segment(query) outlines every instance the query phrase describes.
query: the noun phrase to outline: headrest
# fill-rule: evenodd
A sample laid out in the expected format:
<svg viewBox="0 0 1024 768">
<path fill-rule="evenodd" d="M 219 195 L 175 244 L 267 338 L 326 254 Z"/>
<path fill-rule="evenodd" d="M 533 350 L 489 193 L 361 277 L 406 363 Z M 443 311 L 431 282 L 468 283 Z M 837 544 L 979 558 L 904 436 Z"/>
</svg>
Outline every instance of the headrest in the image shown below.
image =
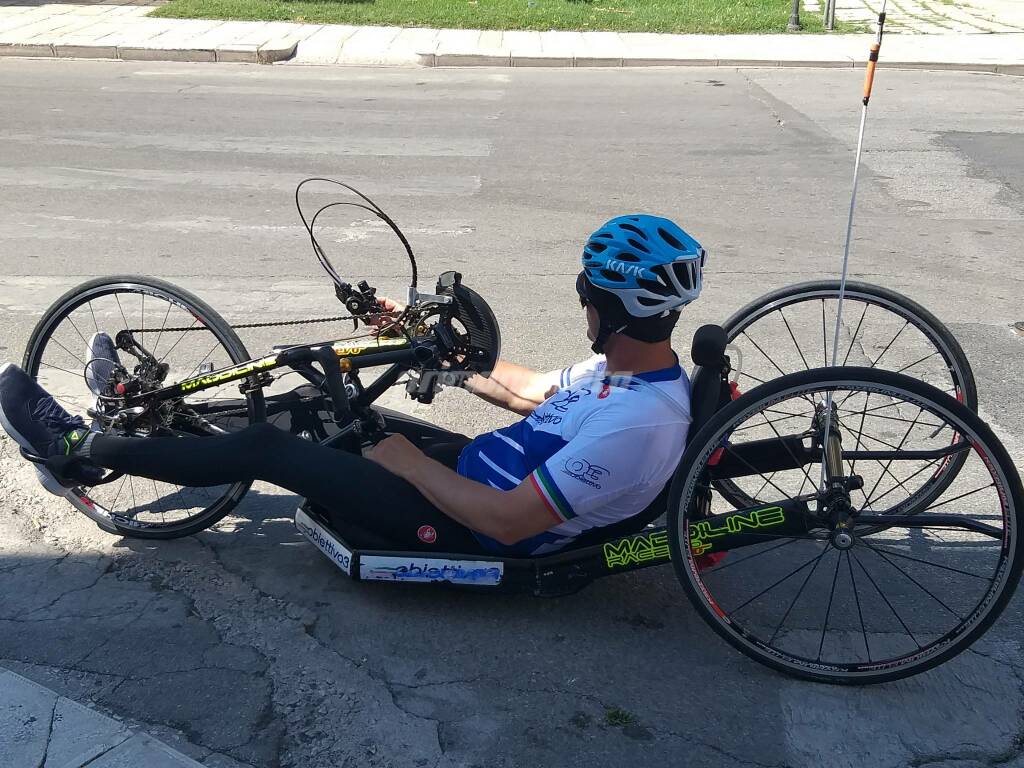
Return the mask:
<svg viewBox="0 0 1024 768">
<path fill-rule="evenodd" d="M 704 366 L 716 366 L 722 363 L 727 343 L 726 331 L 719 325 L 708 324 L 698 328 L 693 337 L 691 349 L 691 357 L 695 365 Z"/>
</svg>

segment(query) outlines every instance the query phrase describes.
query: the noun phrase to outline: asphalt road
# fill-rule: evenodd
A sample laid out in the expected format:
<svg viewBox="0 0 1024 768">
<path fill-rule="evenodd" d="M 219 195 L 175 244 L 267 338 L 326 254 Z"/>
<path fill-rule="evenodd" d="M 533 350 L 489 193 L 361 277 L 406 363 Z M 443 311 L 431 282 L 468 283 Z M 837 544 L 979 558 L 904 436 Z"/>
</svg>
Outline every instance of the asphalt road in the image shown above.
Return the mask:
<svg viewBox="0 0 1024 768">
<path fill-rule="evenodd" d="M 587 354 L 572 286 L 580 243 L 605 217 L 630 210 L 665 211 L 698 236 L 711 252 L 705 296 L 689 308 L 678 339 L 771 288 L 837 272 L 860 108 L 858 72 L 703 69 L 627 71 L 413 71 L 0 60 L 0 358 L 18 360 L 40 311 L 68 286 L 103 273 L 148 272 L 191 287 L 233 322 L 326 315 L 338 311 L 292 208 L 292 189 L 306 175 L 346 179 L 375 198 L 403 226 L 419 253 L 423 285 L 452 267 L 493 302 L 502 324 L 505 357 L 543 369 L 559 366 Z M 294 498 L 263 487 L 216 529 L 182 541 L 154 544 L 110 537 L 39 489 L 7 439 L 0 440 L 0 664 L 144 727 L 210 766 L 625 766 L 647 761 L 664 766 L 1023 766 L 1021 599 L 973 650 L 911 681 L 863 689 L 839 689 L 790 680 L 739 656 L 709 631 L 685 601 L 669 569 L 651 569 L 595 584 L 575 596 L 551 601 L 349 582 L 293 530 Z M 1009 327 L 1019 319 L 1024 226 L 1024 80 L 990 75 L 881 71 L 872 104 L 851 273 L 906 292 L 951 325 L 975 366 L 984 413 L 1018 459 L 1024 455 L 1023 341 Z M 409 273 L 395 244 L 365 216 L 340 216 L 328 232 L 339 270 L 395 294 Z M 509 420 L 457 391 L 413 410 L 462 431 L 481 431 Z M 249 349 L 322 335 L 322 327 L 244 333 Z M 613 707 L 631 714 L 633 725 L 612 725 L 605 714 Z"/>
</svg>

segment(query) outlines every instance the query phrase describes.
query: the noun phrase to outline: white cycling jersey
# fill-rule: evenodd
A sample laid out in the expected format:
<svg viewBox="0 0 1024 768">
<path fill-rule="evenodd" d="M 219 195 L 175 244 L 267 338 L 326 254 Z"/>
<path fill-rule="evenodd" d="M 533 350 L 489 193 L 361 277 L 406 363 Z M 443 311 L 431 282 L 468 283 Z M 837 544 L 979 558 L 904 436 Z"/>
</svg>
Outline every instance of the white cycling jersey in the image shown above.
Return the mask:
<svg viewBox="0 0 1024 768">
<path fill-rule="evenodd" d="M 599 355 L 546 376 L 561 388 L 519 423 L 477 437 L 459 455 L 458 474 L 509 491 L 528 479 L 553 514 L 551 528 L 510 548 L 477 533 L 483 544 L 494 551 L 513 551 L 523 554 L 538 554 L 558 550 L 588 529 L 609 525 L 637 514 L 650 504 L 669 480 L 683 453 L 690 420 L 690 390 L 688 377 L 678 363 L 670 368 L 629 376 L 608 375 L 604 355 Z"/>
</svg>

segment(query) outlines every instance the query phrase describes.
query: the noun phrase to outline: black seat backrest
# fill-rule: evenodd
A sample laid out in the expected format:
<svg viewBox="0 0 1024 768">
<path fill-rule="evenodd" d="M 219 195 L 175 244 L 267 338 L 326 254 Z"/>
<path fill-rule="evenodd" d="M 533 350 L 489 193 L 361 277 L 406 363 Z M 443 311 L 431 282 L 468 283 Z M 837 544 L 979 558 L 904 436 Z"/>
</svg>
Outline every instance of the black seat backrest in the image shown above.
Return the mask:
<svg viewBox="0 0 1024 768">
<path fill-rule="evenodd" d="M 695 332 L 691 349 L 691 356 L 695 366 L 691 380 L 691 414 L 692 420 L 688 434 L 688 441 L 693 438 L 704 424 L 730 399 L 731 393 L 728 382 L 728 375 L 731 369 L 729 358 L 725 354 L 727 339 L 724 329 L 716 325 L 704 325 Z"/>
</svg>

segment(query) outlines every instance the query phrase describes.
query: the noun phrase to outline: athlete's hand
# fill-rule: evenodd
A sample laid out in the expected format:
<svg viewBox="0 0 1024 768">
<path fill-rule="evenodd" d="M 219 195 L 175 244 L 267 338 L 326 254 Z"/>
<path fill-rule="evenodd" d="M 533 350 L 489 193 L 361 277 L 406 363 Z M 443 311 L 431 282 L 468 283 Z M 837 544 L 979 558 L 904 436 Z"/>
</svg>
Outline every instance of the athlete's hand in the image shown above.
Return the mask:
<svg viewBox="0 0 1024 768">
<path fill-rule="evenodd" d="M 383 307 L 383 311 L 378 314 L 373 314 L 367 319 L 368 324 L 375 327 L 379 333 L 405 310 L 405 305 L 392 299 L 385 297 L 378 297 L 378 303 Z"/>
<path fill-rule="evenodd" d="M 410 478 L 422 463 L 429 460 L 423 452 L 402 435 L 394 434 L 375 444 L 364 456 L 368 458 L 393 473 L 406 479 Z"/>
</svg>

